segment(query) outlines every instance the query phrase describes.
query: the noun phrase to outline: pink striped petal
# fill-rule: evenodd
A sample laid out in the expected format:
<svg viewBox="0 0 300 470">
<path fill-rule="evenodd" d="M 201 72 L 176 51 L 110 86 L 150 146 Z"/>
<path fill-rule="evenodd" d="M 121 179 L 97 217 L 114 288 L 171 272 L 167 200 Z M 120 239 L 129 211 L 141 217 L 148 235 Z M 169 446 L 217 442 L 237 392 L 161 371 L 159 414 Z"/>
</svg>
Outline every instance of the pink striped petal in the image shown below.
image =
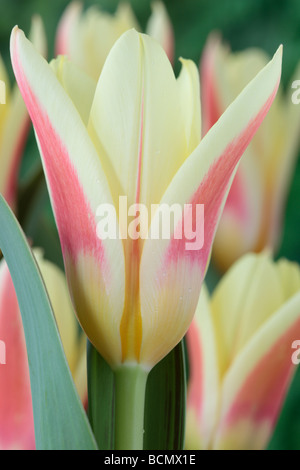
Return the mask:
<svg viewBox="0 0 300 470">
<path fill-rule="evenodd" d="M 116 326 L 121 320 L 123 310 L 125 293 L 125 273 L 123 248 L 120 240 L 102 239 L 98 238 L 96 213 L 100 204 L 113 204 L 110 190 L 97 153 L 92 143 L 79 113 L 44 59 L 39 56 L 21 31 L 15 28 L 11 40 L 12 63 L 19 86 L 33 123 L 39 145 L 53 208 L 59 232 L 68 280 L 76 311 L 84 330 L 103 356 L 111 363 L 119 363 L 121 359 L 121 345 L 119 332 Z"/>
<path fill-rule="evenodd" d="M 273 431 L 286 394 L 295 370 L 292 360 L 292 343 L 300 337 L 300 297 L 299 292 L 279 309 L 261 328 L 237 358 L 225 376 L 222 391 L 222 401 L 220 411 L 220 419 L 214 446 L 219 449 L 264 449 L 268 443 Z"/>
<path fill-rule="evenodd" d="M 195 311 L 202 282 L 204 278 L 210 256 L 213 239 L 231 183 L 241 157 L 268 111 L 278 89 L 281 70 L 281 50 L 279 50 L 271 61 L 244 90 L 203 139 L 199 145 L 178 171 L 161 200 L 161 204 L 166 204 L 169 208 L 176 203 L 181 205 L 182 210 L 175 220 L 176 224 L 170 239 L 155 239 L 150 237 L 145 243 L 141 260 L 140 280 L 143 333 L 141 352 L 142 361 L 155 363 L 165 355 L 165 351 L 170 347 L 170 338 L 172 338 L 170 349 L 178 343 L 187 330 Z M 184 224 L 185 216 L 191 220 L 195 230 L 196 220 L 196 209 L 200 204 L 204 205 L 205 215 L 204 223 L 200 216 L 197 230 L 200 246 L 193 250 L 187 250 L 188 237 L 184 235 Z M 159 224 L 160 214 L 158 210 L 153 218 L 150 229 Z M 204 235 L 204 245 L 201 245 L 201 231 Z M 164 335 L 165 329 L 169 332 L 168 336 Z"/>
</svg>

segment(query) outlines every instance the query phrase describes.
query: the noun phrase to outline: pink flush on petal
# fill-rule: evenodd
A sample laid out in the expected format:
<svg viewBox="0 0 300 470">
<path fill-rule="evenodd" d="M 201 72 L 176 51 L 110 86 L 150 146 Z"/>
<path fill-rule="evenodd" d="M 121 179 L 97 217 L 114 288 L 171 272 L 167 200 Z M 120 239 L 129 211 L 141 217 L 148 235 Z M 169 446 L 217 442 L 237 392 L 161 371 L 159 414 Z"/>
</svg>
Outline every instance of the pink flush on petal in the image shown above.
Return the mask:
<svg viewBox="0 0 300 470">
<path fill-rule="evenodd" d="M 291 345 L 295 338 L 295 331 L 299 331 L 300 327 L 300 319 L 289 328 L 289 329 L 272 347 L 256 366 L 247 378 L 238 393 L 231 408 L 226 416 L 223 428 L 231 427 L 237 422 L 243 419 L 249 420 L 257 424 L 268 421 L 272 429 L 274 428 L 289 384 L 295 369 L 291 359 Z M 255 407 L 252 406 L 255 402 Z"/>
<path fill-rule="evenodd" d="M 42 111 L 42 107 L 37 102 L 25 78 L 21 68 L 18 63 L 18 48 L 16 44 L 14 59 L 15 71 L 19 77 L 19 84 L 31 118 L 38 137 L 41 150 L 44 156 L 45 168 L 49 185 L 51 189 L 53 205 L 61 241 L 62 250 L 64 255 L 69 254 L 76 262 L 77 255 L 82 252 L 91 254 L 96 260 L 103 265 L 104 259 L 103 247 L 100 239 L 97 237 L 95 216 L 87 200 L 78 178 L 77 174 L 71 162 L 67 151 L 62 141 L 53 128 L 46 114 Z"/>
<path fill-rule="evenodd" d="M 1 276 L 0 297 L 0 330 L 1 340 L 5 344 L 6 354 L 6 364 L 0 364 L 0 450 L 7 450 L 16 449 L 21 450 L 31 450 L 35 449 L 34 425 L 30 381 L 29 370 L 26 346 L 21 316 L 15 291 L 11 277 L 7 267 L 5 266 Z"/>
<path fill-rule="evenodd" d="M 226 201 L 226 210 L 229 213 L 233 213 L 238 219 L 242 223 L 246 224 L 249 219 L 249 210 L 246 198 L 245 185 L 242 174 L 239 170 L 235 176 L 229 192 L 228 197 Z"/>
<path fill-rule="evenodd" d="M 187 405 L 188 409 L 192 407 L 196 411 L 197 415 L 197 420 L 200 421 L 202 412 L 203 400 L 203 384 L 202 355 L 202 349 L 200 337 L 197 326 L 195 321 L 193 321 L 187 333 L 187 341 L 188 355 L 190 363 L 190 371 L 189 386 L 187 398 Z"/>
<path fill-rule="evenodd" d="M 188 257 L 192 265 L 195 263 L 201 268 L 202 278 L 198 281 L 200 286 L 205 274 L 207 264 L 210 254 L 213 240 L 223 200 L 229 185 L 230 179 L 242 155 L 246 149 L 254 134 L 262 122 L 270 107 L 276 93 L 278 84 L 271 95 L 255 118 L 251 121 L 245 130 L 229 144 L 222 154 L 211 166 L 208 172 L 198 188 L 191 198 L 190 203 L 193 207 L 197 204 L 204 204 L 204 245 L 202 249 L 186 252 L 186 243 L 189 241 L 183 236 L 179 239 L 172 238 L 168 248 L 165 260 L 165 267 L 173 262 L 177 263 L 179 259 Z M 179 224 L 183 225 L 184 217 Z"/>
</svg>

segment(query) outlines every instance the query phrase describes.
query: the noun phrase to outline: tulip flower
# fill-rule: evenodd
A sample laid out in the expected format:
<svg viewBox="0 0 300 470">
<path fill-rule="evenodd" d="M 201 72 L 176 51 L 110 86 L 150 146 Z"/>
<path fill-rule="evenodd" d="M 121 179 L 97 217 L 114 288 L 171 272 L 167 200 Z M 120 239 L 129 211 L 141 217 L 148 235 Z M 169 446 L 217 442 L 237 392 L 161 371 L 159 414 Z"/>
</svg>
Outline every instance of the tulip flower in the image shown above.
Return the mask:
<svg viewBox="0 0 300 470">
<path fill-rule="evenodd" d="M 259 254 L 247 254 L 234 264 L 224 276 L 210 297 L 204 288 L 201 293 L 194 320 L 187 335 L 187 343 L 190 366 L 190 376 L 187 400 L 187 424 L 186 447 L 190 449 L 211 449 L 258 450 L 266 447 L 271 437 L 295 370 L 292 358 L 293 352 L 292 345 L 300 336 L 300 269 L 298 265 L 283 259 L 275 263 L 266 252 Z"/>
<path fill-rule="evenodd" d="M 3 259 L 0 263 L 0 337 L 5 353 L 5 363 L 0 363 L 0 450 L 31 450 L 35 448 L 35 438 L 29 370 L 23 326 L 17 298 L 12 280 L 6 263 Z M 82 399 L 86 399 L 86 379 L 82 367 L 85 354 L 85 344 L 79 340 L 77 324 L 69 295 L 65 278 L 62 272 L 54 265 L 43 258 L 39 249 L 34 252 L 52 303 L 65 352 L 78 392 Z"/>
<path fill-rule="evenodd" d="M 208 262 L 215 231 L 235 170 L 246 147 L 265 116 L 277 91 L 281 70 L 281 49 L 276 53 L 273 59 L 249 85 L 208 134 L 200 142 L 200 103 L 198 70 L 193 62 L 182 59 L 182 70 L 178 80 L 162 47 L 154 40 L 133 30 L 126 33 L 116 42 L 107 59 L 96 88 L 94 82 L 71 62 L 61 57 L 49 65 L 35 50 L 19 29 L 14 28 L 11 40 L 11 55 L 15 74 L 35 128 L 60 238 L 70 291 L 79 320 L 88 337 L 116 373 L 116 416 L 128 423 L 117 426 L 116 447 L 141 446 L 143 424 L 134 422 L 144 413 L 142 396 L 149 370 L 174 348 L 183 337 L 192 321 Z M 119 209 L 119 196 L 126 197 L 130 207 L 143 207 L 151 216 L 148 233 L 159 223 L 161 210 L 151 210 L 156 204 L 161 208 L 181 207 L 168 237 L 125 237 L 124 212 Z M 100 207 L 115 207 L 121 236 L 99 236 L 97 215 Z M 197 208 L 201 203 L 205 208 L 205 224 L 196 228 L 204 231 L 204 246 L 198 250 L 187 249 L 192 239 L 182 230 L 184 221 L 190 219 L 193 231 L 197 222 Z"/>
<path fill-rule="evenodd" d="M 65 55 L 69 58 L 95 80 L 98 80 L 100 74 L 108 54 L 110 50 L 118 38 L 126 31 L 133 28 L 139 31 L 141 29 L 130 5 L 126 3 L 120 3 L 114 15 L 102 11 L 95 7 L 90 7 L 87 11 L 83 12 L 83 5 L 78 2 L 71 2 L 65 11 L 61 19 L 57 30 L 56 45 L 56 51 L 57 55 Z M 174 49 L 174 38 L 172 25 L 165 6 L 162 2 L 157 1 L 152 4 L 152 14 L 149 20 L 146 28 L 146 32 L 158 41 L 164 48 L 171 62 L 173 61 Z M 99 43 L 102 47 L 97 47 Z"/>
<path fill-rule="evenodd" d="M 16 210 L 17 189 L 18 173 L 22 154 L 25 144 L 30 122 L 27 110 L 17 85 L 15 85 L 11 91 L 8 77 L 4 63 L 0 55 L 0 79 L 2 82 L 2 94 L 5 96 L 0 105 L 0 191 L 3 195 L 12 209 Z M 30 36 L 34 44 L 41 53 L 45 56 L 46 50 L 44 31 L 40 17 L 34 17 L 31 30 Z"/>
<path fill-rule="evenodd" d="M 274 253 L 279 247 L 282 230 L 284 208 L 292 177 L 299 148 L 300 124 L 300 114 L 298 108 L 293 103 L 288 92 L 285 96 L 281 88 L 266 119 L 246 151 L 230 191 L 215 239 L 213 251 L 213 258 L 217 266 L 224 271 L 243 254 L 250 251 L 259 252 L 265 248 L 271 249 Z M 250 49 L 233 54 L 228 47 L 224 46 L 216 35 L 211 35 L 205 47 L 201 64 L 203 125 L 204 135 L 217 120 L 245 85 L 269 60 L 267 55 L 260 49 Z M 300 71 L 299 66 L 295 75 L 299 76 Z"/>
</svg>

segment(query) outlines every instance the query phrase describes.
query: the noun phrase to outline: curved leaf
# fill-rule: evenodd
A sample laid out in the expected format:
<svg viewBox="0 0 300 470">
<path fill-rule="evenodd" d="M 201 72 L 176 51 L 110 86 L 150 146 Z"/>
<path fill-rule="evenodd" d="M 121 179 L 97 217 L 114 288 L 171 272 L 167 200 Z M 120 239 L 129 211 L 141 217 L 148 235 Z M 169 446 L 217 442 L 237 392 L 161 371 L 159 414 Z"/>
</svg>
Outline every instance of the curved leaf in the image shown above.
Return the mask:
<svg viewBox="0 0 300 470">
<path fill-rule="evenodd" d="M 182 450 L 184 447 L 185 423 L 186 397 L 186 366 L 184 348 L 184 343 L 182 340 L 168 355 L 153 368 L 149 375 L 147 385 L 145 407 L 145 419 L 144 450 Z"/>
<path fill-rule="evenodd" d="M 1 195 L 0 200 L 0 246 L 9 268 L 16 291 L 21 312 L 25 335 L 29 364 L 34 416 L 36 444 L 37 449 L 50 450 L 88 450 L 97 448 L 87 417 L 75 389 L 69 368 L 67 364 L 51 306 L 45 287 L 38 268 L 24 235 L 17 221 Z"/>
<path fill-rule="evenodd" d="M 88 412 L 89 418 L 98 446 L 100 450 L 114 450 L 114 397 L 114 377 L 113 372 L 106 362 L 90 342 L 88 342 L 87 354 L 88 374 L 88 396 L 89 408 Z"/>
</svg>

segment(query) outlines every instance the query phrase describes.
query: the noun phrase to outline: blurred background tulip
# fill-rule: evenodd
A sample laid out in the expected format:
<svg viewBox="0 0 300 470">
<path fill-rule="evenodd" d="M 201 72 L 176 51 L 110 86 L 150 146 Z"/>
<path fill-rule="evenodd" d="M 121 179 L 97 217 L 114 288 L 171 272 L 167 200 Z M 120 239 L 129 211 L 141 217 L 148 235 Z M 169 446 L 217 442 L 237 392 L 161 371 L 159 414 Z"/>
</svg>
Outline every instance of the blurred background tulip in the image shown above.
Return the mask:
<svg viewBox="0 0 300 470">
<path fill-rule="evenodd" d="M 92 78 L 97 81 L 109 52 L 116 41 L 123 33 L 133 28 L 141 32 L 141 28 L 129 3 L 120 3 L 114 15 L 108 13 L 100 10 L 96 6 L 90 7 L 87 11 L 83 12 L 83 4 L 76 2 L 72 2 L 67 8 L 63 15 L 58 27 L 56 39 L 56 55 L 65 55 L 81 68 Z M 145 32 L 159 41 L 166 51 L 170 60 L 173 61 L 174 47 L 174 41 L 172 25 L 163 2 L 153 2 L 153 12 L 148 22 Z"/>
<path fill-rule="evenodd" d="M 299 29 L 300 13 L 300 5 L 293 0 L 277 1 L 262 0 L 258 2 L 236 2 L 236 0 L 201 0 L 197 2 L 193 0 L 165 0 L 161 2 L 171 22 L 174 36 L 177 40 L 173 42 L 174 68 L 178 76 L 180 69 L 179 57 L 188 57 L 199 63 L 209 36 L 212 30 L 217 30 L 223 40 L 233 52 L 240 52 L 254 47 L 269 57 L 281 42 L 284 46 L 284 61 L 280 95 L 288 100 L 294 90 L 290 90 L 291 77 L 300 78 L 295 71 L 299 61 L 300 41 Z M 32 129 L 25 147 L 19 175 L 19 196 L 18 207 L 19 219 L 27 236 L 32 240 L 33 246 L 42 246 L 46 257 L 63 269 L 63 262 L 59 240 L 47 190 L 40 164 L 40 158 Z M 93 7 L 91 11 L 107 12 L 107 17 L 113 18 L 120 5 L 119 0 L 85 0 L 83 8 L 77 4 L 77 14 L 74 4 L 66 0 L 55 0 L 48 2 L 33 0 L 22 2 L 18 0 L 2 0 L 0 20 L 0 49 L 11 83 L 14 79 L 9 58 L 9 39 L 11 30 L 17 23 L 24 31 L 29 31 L 32 15 L 39 14 L 43 19 L 48 40 L 49 58 L 56 55 L 55 46 L 58 42 L 58 32 L 62 26 L 65 12 L 73 9 L 79 22 L 83 24 L 89 8 Z M 300 187 L 300 168 L 299 159 L 295 158 L 296 165 L 291 175 L 290 187 L 286 186 L 286 197 L 282 191 L 282 206 L 279 211 L 282 222 L 279 226 L 278 255 L 300 262 L 300 244 L 299 240 L 300 214 L 299 209 Z M 300 374 L 299 369 L 289 392 L 269 448 L 300 449 Z M 127 2 L 131 9 L 135 24 L 141 30 L 150 32 L 151 24 L 151 0 L 132 0 Z M 218 281 L 219 275 L 211 262 L 206 278 L 210 291 Z M 253 239 L 254 229 L 250 228 L 247 243 Z M 294 113 L 298 113 L 299 106 L 294 106 Z M 259 190 L 253 205 L 261 195 Z M 287 204 L 284 208 L 284 198 L 287 197 Z M 247 199 L 248 209 L 253 208 Z M 236 243 L 240 250 L 240 239 Z M 164 38 L 171 37 L 166 32 Z M 159 34 L 164 32 L 158 27 Z M 166 24 L 163 30 L 168 31 Z M 250 168 L 250 176 L 254 173 Z M 162 17 L 156 24 L 162 22 Z"/>
<path fill-rule="evenodd" d="M 5 346 L 5 353 L 6 357 L 5 364 L 0 364 L 0 450 L 31 450 L 35 448 L 35 442 L 32 403 L 29 371 L 25 340 L 20 311 L 12 280 L 5 261 L 3 259 L 0 263 L 0 329 L 1 341 Z M 39 250 L 35 250 L 34 253 L 47 288 L 53 308 L 67 359 L 81 400 L 85 405 L 87 398 L 86 355 L 85 338 L 80 333 L 69 296 L 65 278 L 61 270 L 51 263 L 45 260 Z"/>
<path fill-rule="evenodd" d="M 3 90 L 5 96 L 4 103 L 1 102 L 0 109 L 0 191 L 10 206 L 15 210 L 17 205 L 19 169 L 29 130 L 30 122 L 27 110 L 16 83 L 11 89 L 9 78 L 6 69 L 5 65 L 0 55 L 0 80 L 6 84 Z M 37 49 L 42 55 L 46 56 L 46 41 L 43 23 L 40 17 L 35 16 L 32 21 L 32 26 L 29 36 Z"/>
<path fill-rule="evenodd" d="M 208 449 L 257 450 L 266 448 L 272 436 L 282 406 L 295 371 L 295 365 L 292 360 L 293 350 L 293 342 L 300 337 L 300 269 L 298 265 L 282 259 L 275 264 L 267 253 L 258 255 L 250 254 L 243 257 L 226 273 L 211 296 L 204 289 L 201 293 L 195 319 L 187 335 L 187 343 L 190 367 L 189 373 L 186 448 L 191 449 Z"/>
<path fill-rule="evenodd" d="M 300 65 L 299 65 L 288 87 L 287 94 L 281 88 L 266 119 L 246 151 L 232 186 L 220 223 L 214 244 L 213 258 L 218 267 L 225 270 L 242 255 L 250 251 L 259 252 L 266 247 L 277 253 L 282 238 L 283 218 L 286 202 L 296 164 L 300 139 L 300 112 L 291 99 L 292 84 L 300 74 Z M 228 46 L 223 45 L 220 38 L 215 34 L 210 36 L 204 49 L 201 65 L 203 128 L 205 134 L 244 86 L 269 60 L 265 52 L 259 49 L 249 49 L 236 53 L 231 52 Z"/>
</svg>

